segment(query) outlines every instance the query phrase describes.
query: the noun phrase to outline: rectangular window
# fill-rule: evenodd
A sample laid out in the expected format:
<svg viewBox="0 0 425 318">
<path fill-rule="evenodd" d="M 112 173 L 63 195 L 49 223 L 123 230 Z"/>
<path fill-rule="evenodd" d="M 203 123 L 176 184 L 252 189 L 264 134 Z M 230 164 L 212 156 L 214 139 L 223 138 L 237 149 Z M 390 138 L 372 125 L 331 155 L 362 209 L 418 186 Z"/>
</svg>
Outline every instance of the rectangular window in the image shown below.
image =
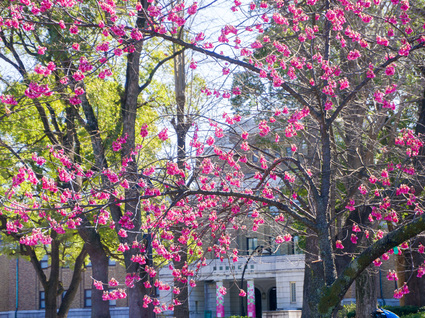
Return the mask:
<svg viewBox="0 0 425 318">
<path fill-rule="evenodd" d="M 292 157 L 293 151 L 292 153 L 291 147 L 286 147 L 286 156 L 291 157 Z"/>
<path fill-rule="evenodd" d="M 39 309 L 45 309 L 45 291 L 40 291 L 39 294 Z"/>
<path fill-rule="evenodd" d="M 84 307 L 92 307 L 92 301 L 91 297 L 92 291 L 91 289 L 85 289 L 84 292 Z"/>
<path fill-rule="evenodd" d="M 252 157 L 252 161 L 255 163 L 259 161 L 258 152 L 259 151 L 255 150 Z"/>
<path fill-rule="evenodd" d="M 116 306 L 116 301 L 114 298 L 113 300 L 109 300 L 109 306 L 114 307 Z M 110 291 L 114 290 L 112 289 L 108 290 Z"/>
<path fill-rule="evenodd" d="M 247 238 L 247 255 L 249 255 L 256 249 L 258 245 L 257 239 L 256 237 L 254 238 Z"/>
<path fill-rule="evenodd" d="M 291 303 L 295 303 L 297 302 L 296 291 L 296 282 L 290 282 L 290 301 Z"/>
<path fill-rule="evenodd" d="M 42 269 L 44 269 L 48 268 L 48 257 L 49 256 L 45 255 L 44 256 L 40 261 L 40 265 Z"/>
</svg>

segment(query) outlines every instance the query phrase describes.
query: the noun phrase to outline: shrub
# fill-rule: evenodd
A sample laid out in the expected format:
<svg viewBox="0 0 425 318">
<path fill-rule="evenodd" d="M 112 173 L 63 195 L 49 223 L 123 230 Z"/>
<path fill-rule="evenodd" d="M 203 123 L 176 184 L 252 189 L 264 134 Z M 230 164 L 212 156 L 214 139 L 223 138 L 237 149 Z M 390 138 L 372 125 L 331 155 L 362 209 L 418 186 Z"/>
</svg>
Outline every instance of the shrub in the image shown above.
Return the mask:
<svg viewBox="0 0 425 318">
<path fill-rule="evenodd" d="M 356 308 L 356 304 L 353 303 L 353 304 L 344 305 L 342 310 L 338 312 L 338 317 L 341 318 L 354 318 L 356 314 L 355 310 Z"/>
<path fill-rule="evenodd" d="M 413 313 L 403 316 L 399 317 L 402 318 L 425 318 L 425 312 L 419 312 L 417 313 Z"/>
<path fill-rule="evenodd" d="M 421 311 L 422 311 L 420 307 L 416 306 L 384 306 L 381 308 L 386 309 L 394 313 L 399 316 L 403 316 L 420 312 Z"/>
<path fill-rule="evenodd" d="M 425 318 L 425 307 L 411 306 L 383 306 L 379 308 L 382 308 L 388 310 L 394 313 L 402 318 Z M 343 309 L 338 314 L 339 318 L 356 318 L 356 304 L 351 304 L 349 305 L 345 305 Z"/>
</svg>

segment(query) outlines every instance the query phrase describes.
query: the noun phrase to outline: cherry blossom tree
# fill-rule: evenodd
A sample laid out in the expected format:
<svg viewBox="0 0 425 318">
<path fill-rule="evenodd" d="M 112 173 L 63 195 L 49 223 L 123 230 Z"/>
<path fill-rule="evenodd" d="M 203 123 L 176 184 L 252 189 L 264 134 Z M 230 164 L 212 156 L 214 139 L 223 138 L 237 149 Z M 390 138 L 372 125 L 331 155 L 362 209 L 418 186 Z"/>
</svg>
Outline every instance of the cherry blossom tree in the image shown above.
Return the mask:
<svg viewBox="0 0 425 318">
<path fill-rule="evenodd" d="M 380 266 L 391 251 L 409 249 L 409 240 L 425 230 L 421 194 L 423 190 L 421 173 L 415 164 L 422 159 L 423 136 L 413 133 L 415 123 L 406 115 L 414 98 L 406 98 L 406 66 L 413 61 L 420 64 L 425 37 L 419 2 L 393 1 L 277 1 L 219 3 L 215 1 L 202 3 L 147 1 L 22 1 L 2 2 L 1 27 L 2 50 L 0 56 L 21 78 L 25 91 L 1 95 L 5 116 L 18 111 L 28 100 L 35 107 L 51 146 L 52 162 L 58 165 L 58 180 L 77 185 L 70 189 L 71 197 L 61 202 L 66 188 L 44 187 L 51 210 L 64 212 L 62 224 L 83 218 L 79 231 L 99 240 L 101 228 L 114 227 L 127 271 L 125 287 L 102 293 L 105 300 L 129 296 L 130 317 L 147 317 L 181 305 L 178 296 L 170 303 L 160 303 L 154 287 L 180 294 L 179 286 L 197 285 L 192 277 L 206 262 L 207 252 L 221 259 L 237 259 L 238 251 L 232 247 L 232 229 L 251 227 L 255 231 L 266 222 L 281 230 L 275 241 L 280 244 L 290 237 L 289 230 L 294 223 L 305 234 L 306 263 L 303 313 L 304 317 L 328 317 L 335 313 L 342 298 L 354 281 L 370 266 Z M 237 114 L 223 113 L 222 118 L 200 118 L 197 124 L 204 132 L 193 136 L 190 145 L 197 150 L 193 159 L 184 154 L 185 119 L 177 114 L 176 129 L 179 153 L 174 160 L 158 154 L 155 162 L 143 159 L 148 144 L 161 141 L 165 148 L 170 137 L 166 127 L 157 133 L 150 123 L 137 122 L 145 89 L 161 65 L 179 56 L 182 51 L 175 51 L 157 63 L 143 82 L 142 68 L 151 61 L 149 43 L 175 44 L 194 54 L 189 68 L 202 72 L 202 59 L 212 60 L 224 82 L 232 72 L 248 72 L 269 88 L 265 97 L 276 98 L 272 107 L 258 106 L 254 113 L 259 120 L 255 129 L 247 130 L 248 120 Z M 121 154 L 118 162 L 109 161 L 91 100 L 84 87 L 96 77 L 109 82 L 121 65 L 125 65 L 124 88 L 120 93 L 121 136 L 112 143 L 113 151 Z M 232 23 L 217 26 L 219 35 L 195 23 L 204 10 L 227 10 Z M 77 142 L 74 122 L 78 122 L 88 135 L 93 155 L 93 162 L 71 160 Z M 237 96 L 247 88 L 244 82 L 231 87 L 212 81 L 206 83 L 203 94 L 226 99 Z M 56 116 L 48 107 L 49 100 L 56 97 L 67 103 L 67 138 L 60 139 L 60 130 L 55 127 Z M 10 186 L 4 204 L 9 208 L 15 192 L 19 194 L 23 185 L 33 180 L 31 168 L 23 167 Z M 268 139 L 277 149 L 289 144 L 293 155 L 276 155 L 258 146 L 255 135 Z M 174 288 L 156 277 L 160 266 L 169 266 L 173 273 Z M 44 198 L 35 195 L 20 200 L 25 213 L 33 213 L 31 207 Z M 178 108 L 184 107 L 183 85 L 175 87 Z M 397 299 L 409 292 L 406 284 L 395 291 Z M 102 291 L 108 279 L 94 280 L 94 287 Z M 252 149 L 258 152 L 259 163 L 252 161 Z M 424 266 L 417 264 L 417 276 L 423 276 Z M 339 253 L 349 257 L 350 261 L 339 262 Z M 279 211 L 277 216 L 270 214 L 270 206 Z"/>
</svg>

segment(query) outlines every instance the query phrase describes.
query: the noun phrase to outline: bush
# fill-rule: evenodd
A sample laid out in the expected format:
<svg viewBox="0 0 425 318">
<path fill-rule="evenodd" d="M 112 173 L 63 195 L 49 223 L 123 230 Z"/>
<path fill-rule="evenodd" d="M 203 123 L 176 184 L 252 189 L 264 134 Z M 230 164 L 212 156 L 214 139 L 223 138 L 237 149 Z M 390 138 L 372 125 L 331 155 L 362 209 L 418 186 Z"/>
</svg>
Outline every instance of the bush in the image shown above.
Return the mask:
<svg viewBox="0 0 425 318">
<path fill-rule="evenodd" d="M 382 308 L 388 310 L 394 313 L 402 318 L 425 318 L 425 307 L 411 306 L 383 306 L 379 308 Z M 351 304 L 349 305 L 345 305 L 343 309 L 338 314 L 339 318 L 356 318 L 356 304 Z"/>
<path fill-rule="evenodd" d="M 356 314 L 355 310 L 356 308 L 356 304 L 351 304 L 347 305 L 344 305 L 342 311 L 341 309 L 338 313 L 338 317 L 341 318 L 354 318 Z"/>
<path fill-rule="evenodd" d="M 399 317 L 402 318 L 425 318 L 425 312 L 419 312 L 417 313 L 413 313 L 403 316 Z"/>
<path fill-rule="evenodd" d="M 422 311 L 420 307 L 416 306 L 384 306 L 381 308 L 386 309 L 394 313 L 399 316 L 405 316 L 410 314 L 414 314 L 419 312 Z"/>
</svg>

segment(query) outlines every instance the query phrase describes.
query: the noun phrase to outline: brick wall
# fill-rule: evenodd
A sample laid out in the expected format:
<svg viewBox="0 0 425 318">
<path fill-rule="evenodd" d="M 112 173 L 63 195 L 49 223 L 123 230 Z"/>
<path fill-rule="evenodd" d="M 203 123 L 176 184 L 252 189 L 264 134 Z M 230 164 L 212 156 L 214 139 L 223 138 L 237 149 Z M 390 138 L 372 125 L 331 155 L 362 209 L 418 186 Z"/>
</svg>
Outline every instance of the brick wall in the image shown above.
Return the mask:
<svg viewBox="0 0 425 318">
<path fill-rule="evenodd" d="M 31 263 L 23 259 L 19 259 L 19 280 L 18 284 L 19 288 L 19 310 L 39 310 L 40 291 L 44 290 Z M 6 256 L 0 256 L 0 279 L 2 283 L 0 286 L 0 311 L 14 311 L 16 306 L 15 304 L 16 298 L 15 290 L 16 284 L 16 259 L 10 258 Z M 91 267 L 87 267 L 84 272 L 77 293 L 73 302 L 70 308 L 84 308 L 84 290 L 92 288 L 93 282 L 91 278 L 92 272 Z M 124 283 L 125 279 L 125 268 L 118 264 L 109 267 L 109 277 L 117 279 L 120 283 Z M 66 291 L 72 278 L 72 269 L 68 268 L 62 268 L 60 274 L 60 278 Z M 117 300 L 117 307 L 127 307 L 128 303 L 127 299 Z M 48 278 L 49 272 L 49 268 L 44 271 Z M 61 299 L 61 295 L 58 298 L 58 306 L 60 305 Z"/>
</svg>

